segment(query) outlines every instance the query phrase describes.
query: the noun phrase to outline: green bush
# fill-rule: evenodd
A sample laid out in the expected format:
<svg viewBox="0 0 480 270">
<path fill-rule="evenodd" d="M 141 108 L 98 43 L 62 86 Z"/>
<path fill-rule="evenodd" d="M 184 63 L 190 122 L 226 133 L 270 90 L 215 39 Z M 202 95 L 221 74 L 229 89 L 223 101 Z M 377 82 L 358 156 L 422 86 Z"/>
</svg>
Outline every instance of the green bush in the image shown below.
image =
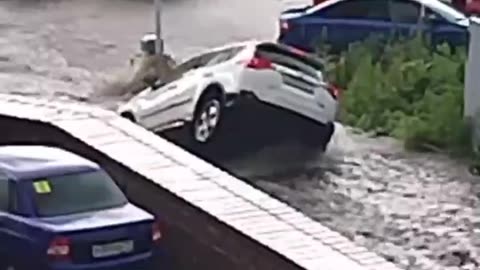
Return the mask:
<svg viewBox="0 0 480 270">
<path fill-rule="evenodd" d="M 463 119 L 463 106 L 464 72 L 466 56 L 466 48 L 457 48 L 453 50 L 446 44 L 433 50 L 419 37 L 408 41 L 392 42 L 382 45 L 374 40 L 370 40 L 360 43 L 351 45 L 348 50 L 336 56 L 328 55 L 328 77 L 345 90 L 342 96 L 341 120 L 346 124 L 379 134 L 393 136 L 403 140 L 407 148 L 416 149 L 444 149 L 454 153 L 463 153 L 470 150 L 469 130 Z"/>
</svg>

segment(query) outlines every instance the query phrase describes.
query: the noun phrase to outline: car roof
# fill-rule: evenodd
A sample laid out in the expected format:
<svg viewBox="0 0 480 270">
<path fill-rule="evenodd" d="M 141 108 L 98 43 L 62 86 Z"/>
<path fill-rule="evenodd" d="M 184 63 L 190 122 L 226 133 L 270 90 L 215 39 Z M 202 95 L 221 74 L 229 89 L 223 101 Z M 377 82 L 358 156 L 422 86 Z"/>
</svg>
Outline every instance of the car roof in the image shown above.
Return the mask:
<svg viewBox="0 0 480 270">
<path fill-rule="evenodd" d="M 456 10 L 443 1 L 437 0 L 411 0 L 420 4 L 424 5 L 441 14 L 446 17 L 453 22 L 457 19 L 466 19 L 466 17 L 460 12 Z M 323 2 L 309 8 L 307 8 L 303 14 L 290 14 L 285 16 L 286 18 L 293 17 L 315 13 L 317 11 L 334 4 L 345 1 L 353 1 L 351 0 L 327 0 Z"/>
<path fill-rule="evenodd" d="M 0 146 L 0 176 L 13 180 L 26 180 L 35 179 L 43 177 L 55 176 L 82 171 L 93 170 L 99 170 L 99 165 L 89 160 L 67 151 L 56 147 L 29 145 L 21 145 L 17 146 Z"/>
<path fill-rule="evenodd" d="M 250 39 L 250 40 L 235 42 L 230 43 L 200 51 L 185 58 L 180 62 L 180 64 L 185 62 L 194 57 L 196 57 L 209 53 L 225 50 L 230 48 L 241 47 L 250 48 L 254 49 L 256 46 L 261 45 L 268 45 L 277 46 L 282 48 L 289 47 L 288 45 L 279 43 L 276 42 L 268 39 L 259 40 L 255 39 Z"/>
<path fill-rule="evenodd" d="M 193 54 L 191 54 L 184 58 L 181 62 L 182 63 L 191 59 L 194 57 L 196 57 L 209 53 L 225 50 L 230 48 L 241 47 L 249 47 L 251 48 L 261 43 L 266 42 L 273 42 L 271 41 L 263 41 L 252 39 L 248 40 L 235 42 L 233 42 L 215 47 L 200 50 Z"/>
<path fill-rule="evenodd" d="M 230 48 L 241 47 L 249 48 L 254 49 L 259 47 L 257 46 L 275 46 L 280 49 L 292 51 L 293 50 L 300 51 L 299 49 L 290 46 L 286 44 L 278 43 L 274 41 L 266 39 L 260 40 L 251 39 L 251 40 L 237 42 L 229 43 L 225 45 L 208 49 L 196 54 L 190 56 L 181 61 L 180 64 L 184 63 L 190 59 L 194 57 L 198 57 L 204 54 L 225 50 Z M 313 58 L 309 60 L 314 62 L 315 64 L 324 67 L 324 62 L 317 56 L 310 53 L 304 52 L 303 58 Z"/>
</svg>

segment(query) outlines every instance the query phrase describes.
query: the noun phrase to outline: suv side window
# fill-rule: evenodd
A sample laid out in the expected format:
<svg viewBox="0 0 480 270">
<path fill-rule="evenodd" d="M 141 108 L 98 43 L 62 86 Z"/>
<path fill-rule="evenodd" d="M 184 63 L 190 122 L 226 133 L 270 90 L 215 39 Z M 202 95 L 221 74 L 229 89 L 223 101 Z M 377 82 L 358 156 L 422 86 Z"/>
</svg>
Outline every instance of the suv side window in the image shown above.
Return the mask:
<svg viewBox="0 0 480 270">
<path fill-rule="evenodd" d="M 199 67 L 200 66 L 201 56 L 195 56 L 183 62 L 176 66 L 172 72 L 160 83 L 162 87 L 182 77 L 184 73 L 186 73 Z M 156 90 L 160 88 L 155 89 Z"/>
<path fill-rule="evenodd" d="M 201 58 L 201 56 L 195 56 L 182 63 L 175 68 L 180 72 L 178 73 L 184 73 L 193 69 L 197 68 L 201 63 L 200 64 Z"/>
<path fill-rule="evenodd" d="M 390 21 L 390 17 L 388 7 L 388 0 L 356 0 L 354 1 L 345 1 L 338 3 L 326 8 L 325 11 L 321 11 L 321 16 L 333 19 L 337 18 L 340 19 L 352 19 L 369 20 Z"/>
<path fill-rule="evenodd" d="M 219 51 L 217 54 L 206 63 L 206 66 L 211 66 L 215 65 L 228 61 L 237 55 L 242 49 L 241 47 L 232 47 L 234 48 L 230 48 Z"/>
<path fill-rule="evenodd" d="M 9 181 L 8 179 L 1 176 L 0 177 L 0 211 L 2 211 L 7 212 L 9 209 L 9 203 L 10 199 L 9 192 Z"/>
</svg>

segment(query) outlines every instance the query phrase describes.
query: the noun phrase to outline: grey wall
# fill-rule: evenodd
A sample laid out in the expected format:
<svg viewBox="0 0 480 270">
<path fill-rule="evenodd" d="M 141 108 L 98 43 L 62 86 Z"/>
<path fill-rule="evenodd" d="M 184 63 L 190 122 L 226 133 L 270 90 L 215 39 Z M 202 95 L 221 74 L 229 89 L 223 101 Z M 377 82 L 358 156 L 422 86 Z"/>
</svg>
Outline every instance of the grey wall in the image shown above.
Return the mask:
<svg viewBox="0 0 480 270">
<path fill-rule="evenodd" d="M 478 76 L 480 69 L 480 18 L 472 18 L 470 22 L 469 33 L 470 31 L 470 41 L 467 61 L 466 65 L 465 78 L 464 105 L 464 116 L 471 122 L 473 130 L 473 143 L 476 150 L 480 144 L 480 76 Z"/>
<path fill-rule="evenodd" d="M 71 136 L 62 130 L 48 124 L 20 119 L 0 116 L 0 144 L 38 144 L 56 146 L 69 150 L 100 163 L 126 192 L 127 195 L 132 202 L 159 216 L 164 217 L 167 222 L 167 230 L 165 240 L 165 244 L 171 255 L 172 269 L 210 269 L 228 270 L 267 269 L 284 270 L 302 269 L 291 262 L 232 229 L 209 215 L 194 207 L 185 201 L 133 171 L 123 166 Z"/>
</svg>

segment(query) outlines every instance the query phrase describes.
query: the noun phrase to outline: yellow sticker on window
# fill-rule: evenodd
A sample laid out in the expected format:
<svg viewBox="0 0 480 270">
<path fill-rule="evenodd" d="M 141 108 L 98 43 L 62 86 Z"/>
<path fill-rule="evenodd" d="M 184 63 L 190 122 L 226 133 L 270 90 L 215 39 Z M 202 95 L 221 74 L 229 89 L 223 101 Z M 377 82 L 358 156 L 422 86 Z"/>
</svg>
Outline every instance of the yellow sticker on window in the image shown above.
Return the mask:
<svg viewBox="0 0 480 270">
<path fill-rule="evenodd" d="M 51 193 L 51 187 L 49 181 L 45 180 L 40 180 L 42 181 L 37 181 L 33 183 L 34 185 L 35 192 L 39 194 L 46 194 Z"/>
</svg>

